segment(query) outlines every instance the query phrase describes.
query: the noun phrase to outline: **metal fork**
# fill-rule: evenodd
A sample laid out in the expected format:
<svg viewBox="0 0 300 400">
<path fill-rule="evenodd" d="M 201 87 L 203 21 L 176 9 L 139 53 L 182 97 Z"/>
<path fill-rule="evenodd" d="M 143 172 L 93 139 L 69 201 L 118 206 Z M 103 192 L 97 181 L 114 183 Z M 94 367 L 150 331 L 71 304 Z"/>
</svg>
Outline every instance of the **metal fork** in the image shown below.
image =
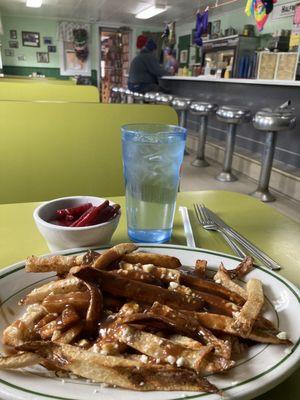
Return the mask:
<svg viewBox="0 0 300 400">
<path fill-rule="evenodd" d="M 205 207 L 203 204 L 194 204 L 194 207 L 195 211 L 198 221 L 203 228 L 207 230 L 210 230 L 219 232 L 235 254 L 239 257 L 244 258 L 246 257 L 246 253 L 234 242 L 230 236 L 226 234 L 225 230 L 224 230 L 212 220 Z"/>
</svg>

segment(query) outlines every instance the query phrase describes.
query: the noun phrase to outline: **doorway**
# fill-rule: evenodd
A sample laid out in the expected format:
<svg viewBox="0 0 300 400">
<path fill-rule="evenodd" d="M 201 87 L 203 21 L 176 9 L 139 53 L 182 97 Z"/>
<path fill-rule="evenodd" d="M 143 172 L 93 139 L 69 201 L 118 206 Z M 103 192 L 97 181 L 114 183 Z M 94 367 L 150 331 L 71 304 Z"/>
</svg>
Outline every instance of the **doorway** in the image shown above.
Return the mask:
<svg viewBox="0 0 300 400">
<path fill-rule="evenodd" d="M 127 87 L 127 82 L 129 70 L 130 56 L 130 37 L 131 31 L 127 28 L 106 28 L 103 27 L 99 28 L 100 42 L 100 94 L 101 102 L 108 103 L 111 101 L 111 87 L 116 86 Z"/>
</svg>

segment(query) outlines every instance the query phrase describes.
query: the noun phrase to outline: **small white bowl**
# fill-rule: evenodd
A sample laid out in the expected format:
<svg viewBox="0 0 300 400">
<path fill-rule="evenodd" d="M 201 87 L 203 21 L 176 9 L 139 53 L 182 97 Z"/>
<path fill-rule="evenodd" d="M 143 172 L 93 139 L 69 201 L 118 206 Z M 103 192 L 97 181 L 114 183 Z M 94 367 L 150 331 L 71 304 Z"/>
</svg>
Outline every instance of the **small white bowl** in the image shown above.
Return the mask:
<svg viewBox="0 0 300 400">
<path fill-rule="evenodd" d="M 35 209 L 33 215 L 36 225 L 38 229 L 46 241 L 50 251 L 55 251 L 79 247 L 97 246 L 107 244 L 110 242 L 111 238 L 117 227 L 121 214 L 121 210 L 116 217 L 109 221 L 103 223 L 85 227 L 68 227 L 56 225 L 48 222 L 47 221 L 55 218 L 55 212 L 59 209 L 74 207 L 87 203 L 92 203 L 95 207 L 107 200 L 102 198 L 89 196 L 73 196 L 71 197 L 65 197 L 46 202 Z M 110 201 L 110 205 L 116 204 Z"/>
</svg>

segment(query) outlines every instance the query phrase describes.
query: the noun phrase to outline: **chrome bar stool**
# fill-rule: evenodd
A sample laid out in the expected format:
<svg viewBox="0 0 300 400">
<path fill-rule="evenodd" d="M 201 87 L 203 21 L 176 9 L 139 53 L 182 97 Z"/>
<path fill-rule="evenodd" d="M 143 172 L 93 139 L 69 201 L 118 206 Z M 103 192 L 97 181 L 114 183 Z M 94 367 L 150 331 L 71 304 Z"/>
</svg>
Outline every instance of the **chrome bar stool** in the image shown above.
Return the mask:
<svg viewBox="0 0 300 400">
<path fill-rule="evenodd" d="M 171 105 L 172 99 L 173 101 L 173 97 L 172 95 L 164 94 L 163 93 L 156 96 L 156 104 L 169 105 Z"/>
<path fill-rule="evenodd" d="M 187 116 L 189 107 L 192 101 L 192 99 L 188 98 L 182 98 L 176 97 L 172 100 L 171 104 L 174 109 L 178 112 L 179 116 L 179 125 L 186 128 L 187 124 Z"/>
<path fill-rule="evenodd" d="M 205 160 L 205 148 L 207 132 L 208 115 L 214 112 L 218 109 L 217 105 L 212 103 L 197 101 L 190 103 L 189 112 L 190 110 L 191 114 L 196 115 L 199 121 L 198 128 L 198 142 L 197 155 L 195 159 L 191 164 L 196 167 L 205 167 L 210 164 Z"/>
<path fill-rule="evenodd" d="M 216 177 L 217 180 L 224 182 L 231 182 L 237 180 L 236 176 L 232 173 L 232 164 L 235 142 L 237 126 L 238 125 L 249 121 L 251 117 L 251 112 L 247 109 L 242 107 L 232 106 L 220 106 L 216 113 L 218 120 L 227 124 L 228 126 L 224 159 L 223 166 L 223 170 Z"/>
<path fill-rule="evenodd" d="M 121 102 L 119 90 L 120 88 L 116 86 L 111 88 L 111 102 L 114 103 L 119 103 Z"/>
<path fill-rule="evenodd" d="M 130 103 L 129 104 L 133 103 L 133 92 L 131 90 L 127 89 L 125 91 L 125 95 L 126 103 Z"/>
<path fill-rule="evenodd" d="M 143 104 L 144 102 L 144 94 L 137 92 L 133 92 L 133 101 L 136 103 Z"/>
<path fill-rule="evenodd" d="M 156 97 L 161 94 L 158 92 L 146 92 L 144 96 L 144 101 L 147 103 L 154 104 L 156 101 Z"/>
<path fill-rule="evenodd" d="M 188 111 L 189 107 L 193 100 L 189 98 L 185 98 L 175 97 L 172 101 L 171 103 L 172 107 L 176 110 L 179 116 L 179 125 L 185 128 L 187 127 L 187 119 Z M 189 155 L 189 153 L 185 148 L 184 155 Z"/>
<path fill-rule="evenodd" d="M 120 99 L 120 103 L 124 103 L 122 104 L 126 103 L 126 91 L 127 89 L 120 87 L 119 90 Z"/>
<path fill-rule="evenodd" d="M 295 127 L 296 119 L 292 108 L 279 109 L 275 110 L 276 111 L 266 110 L 257 111 L 253 119 L 253 124 L 255 128 L 265 134 L 265 142 L 262 156 L 260 176 L 258 186 L 256 190 L 252 195 L 264 202 L 270 202 L 275 201 L 275 197 L 269 192 L 269 186 L 276 143 L 278 131 L 286 131 Z"/>
</svg>

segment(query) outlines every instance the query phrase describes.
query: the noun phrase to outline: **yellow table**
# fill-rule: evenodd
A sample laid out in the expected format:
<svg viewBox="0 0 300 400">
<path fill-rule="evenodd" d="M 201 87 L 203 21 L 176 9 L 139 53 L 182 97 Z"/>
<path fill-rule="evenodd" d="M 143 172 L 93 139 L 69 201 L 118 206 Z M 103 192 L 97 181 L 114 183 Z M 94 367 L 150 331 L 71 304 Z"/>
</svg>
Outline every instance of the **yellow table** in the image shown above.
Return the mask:
<svg viewBox="0 0 300 400">
<path fill-rule="evenodd" d="M 236 193 L 220 191 L 204 191 L 202 192 L 183 192 L 178 195 L 177 205 L 187 206 L 191 211 L 193 203 L 202 202 L 222 217 L 230 225 L 263 250 L 282 266 L 280 274 L 298 286 L 300 286 L 300 224 L 284 216 L 272 208 L 251 197 Z M 49 251 L 43 239 L 37 230 L 33 221 L 32 212 L 39 203 L 0 204 L 0 268 L 23 259 L 27 256 L 33 254 L 40 255 Z M 196 244 L 199 247 L 230 253 L 232 253 L 218 233 L 205 231 L 198 227 L 194 212 L 190 212 L 190 216 Z M 261 400 L 275 400 L 279 399 L 294 400 L 300 398 L 300 369 L 283 383 L 259 398 Z M 123 214 L 118 228 L 113 238 L 113 243 L 128 241 L 125 216 L 125 197 L 115 197 L 111 199 L 123 206 Z M 177 209 L 175 216 L 173 233 L 171 243 L 186 245 L 181 219 Z"/>
</svg>

